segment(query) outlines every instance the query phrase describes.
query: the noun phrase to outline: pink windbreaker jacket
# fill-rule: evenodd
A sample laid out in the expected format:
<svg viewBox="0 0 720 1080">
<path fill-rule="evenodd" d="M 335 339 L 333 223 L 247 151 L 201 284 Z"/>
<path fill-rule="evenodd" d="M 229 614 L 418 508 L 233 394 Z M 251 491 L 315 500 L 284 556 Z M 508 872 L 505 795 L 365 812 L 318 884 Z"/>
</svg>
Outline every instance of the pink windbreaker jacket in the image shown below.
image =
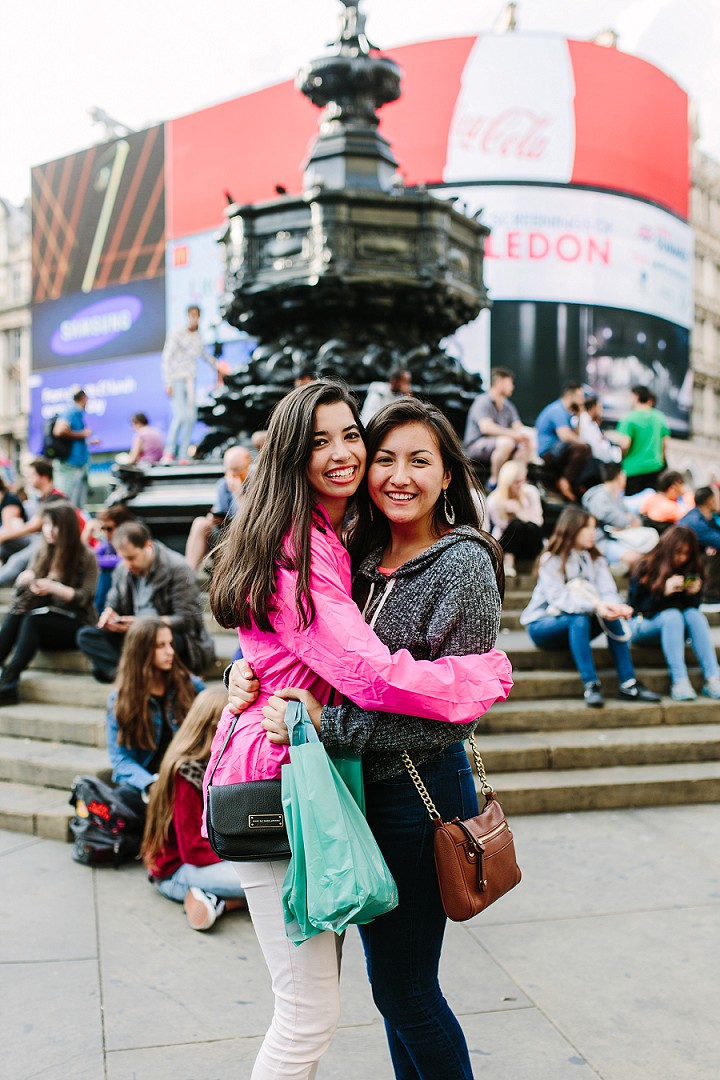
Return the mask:
<svg viewBox="0 0 720 1080">
<path fill-rule="evenodd" d="M 392 655 L 363 619 L 351 596 L 350 557 L 336 536 L 324 512 L 312 526 L 310 587 L 317 615 L 307 630 L 299 630 L 295 599 L 297 572 L 280 568 L 277 573 L 276 611 L 270 617 L 276 633 L 263 632 L 255 626 L 238 631 L 243 654 L 256 673 L 262 687 L 257 701 L 242 714 L 212 781 L 216 785 L 279 777 L 282 764 L 289 760 L 288 747 L 269 743 L 261 724 L 263 706 L 275 691 L 289 687 L 308 689 L 325 705 L 328 701 L 333 687 L 363 709 L 418 715 L 436 720 L 464 724 L 484 714 L 497 701 L 506 700 L 512 685 L 511 666 L 506 654 L 494 648 L 485 654 L 417 662 L 405 649 Z M 233 717 L 226 708 L 217 730 L 205 780 L 211 774 Z"/>
</svg>

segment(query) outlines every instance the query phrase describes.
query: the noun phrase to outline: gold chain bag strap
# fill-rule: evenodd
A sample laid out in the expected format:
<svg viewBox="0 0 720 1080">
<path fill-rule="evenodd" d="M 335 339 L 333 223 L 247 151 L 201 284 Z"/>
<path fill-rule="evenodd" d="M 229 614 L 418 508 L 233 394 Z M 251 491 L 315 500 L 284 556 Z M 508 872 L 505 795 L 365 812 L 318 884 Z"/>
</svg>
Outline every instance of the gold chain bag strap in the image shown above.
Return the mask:
<svg viewBox="0 0 720 1080">
<path fill-rule="evenodd" d="M 402 760 L 422 799 L 435 828 L 434 839 L 434 855 L 439 888 L 443 907 L 450 920 L 460 922 L 470 919 L 494 902 L 520 882 L 521 872 L 516 861 L 513 836 L 501 807 L 487 779 L 483 763 L 474 738 L 470 735 L 469 740 L 485 800 L 484 809 L 476 816 L 464 821 L 455 818 L 447 823 L 443 821 L 409 755 L 403 751 Z"/>
</svg>

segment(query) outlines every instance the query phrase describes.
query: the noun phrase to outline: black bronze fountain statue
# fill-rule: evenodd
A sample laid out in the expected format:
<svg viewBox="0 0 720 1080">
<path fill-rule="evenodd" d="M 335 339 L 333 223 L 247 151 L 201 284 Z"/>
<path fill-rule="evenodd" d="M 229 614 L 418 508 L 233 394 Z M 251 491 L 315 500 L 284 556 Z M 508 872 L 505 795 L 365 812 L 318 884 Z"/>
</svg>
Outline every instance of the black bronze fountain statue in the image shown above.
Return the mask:
<svg viewBox="0 0 720 1080">
<path fill-rule="evenodd" d="M 391 147 L 378 130 L 377 109 L 400 96 L 401 69 L 389 58 L 379 55 L 365 35 L 365 21 L 357 0 L 344 0 L 339 36 L 329 54 L 308 64 L 297 76 L 296 87 L 322 111 L 318 134 L 304 168 L 303 192 L 252 205 L 231 205 L 224 236 L 226 275 L 225 320 L 258 340 L 248 364 L 228 376 L 214 404 L 206 406 L 201 418 L 213 431 L 199 448 L 202 455 L 215 445 L 264 426 L 271 408 L 291 387 L 300 371 L 341 375 L 362 399 L 370 381 L 383 379 L 395 368 L 409 369 L 416 392 L 441 406 L 457 426 L 462 426 L 469 405 L 481 382 L 441 348 L 438 342 L 475 317 L 488 302 L 483 282 L 483 249 L 487 228 L 422 189 L 405 189 Z"/>
<path fill-rule="evenodd" d="M 302 371 L 341 376 L 362 400 L 369 383 L 399 368 L 409 369 L 416 394 L 439 405 L 460 430 L 471 401 L 482 385 L 479 376 L 468 372 L 439 343 L 489 305 L 482 277 L 486 226 L 421 188 L 405 188 L 389 143 L 378 131 L 377 109 L 400 96 L 401 69 L 368 42 L 358 0 L 343 0 L 339 37 L 327 55 L 308 64 L 298 75 L 296 85 L 322 112 L 317 136 L 304 169 L 303 192 L 256 204 L 227 207 L 227 226 L 221 239 L 225 249 L 224 318 L 258 342 L 247 363 L 225 377 L 225 384 L 199 415 L 210 430 L 197 449 L 197 459 L 218 458 L 225 446 L 265 426 L 269 413 Z M 189 481 L 193 469 L 205 469 L 197 464 L 183 471 Z M 155 488 L 160 470 L 152 470 L 152 484 Z"/>
</svg>

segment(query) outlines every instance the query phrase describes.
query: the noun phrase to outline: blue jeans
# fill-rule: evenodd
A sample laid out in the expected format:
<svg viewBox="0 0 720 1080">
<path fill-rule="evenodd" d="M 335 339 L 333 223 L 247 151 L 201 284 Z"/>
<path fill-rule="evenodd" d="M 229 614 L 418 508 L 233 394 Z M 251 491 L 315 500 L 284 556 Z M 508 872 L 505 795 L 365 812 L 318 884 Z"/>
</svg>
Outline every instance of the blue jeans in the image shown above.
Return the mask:
<svg viewBox="0 0 720 1080">
<path fill-rule="evenodd" d="M 172 412 L 171 421 L 165 445 L 165 453 L 170 456 L 175 456 L 179 459 L 187 458 L 190 440 L 196 417 L 195 404 L 193 398 L 189 392 L 190 386 L 188 379 L 178 379 L 172 381 L 172 393 L 171 402 Z"/>
<path fill-rule="evenodd" d="M 589 614 L 562 614 L 557 616 L 547 616 L 530 623 L 526 628 L 533 643 L 540 648 L 551 650 L 569 648 L 578 671 L 584 684 L 597 681 L 596 669 L 592 655 L 591 641 L 603 631 L 596 617 Z M 608 636 L 608 647 L 621 684 L 636 678 L 628 643 L 614 640 Z M 606 620 L 606 625 L 613 634 L 621 635 L 623 626 L 620 620 Z"/>
<path fill-rule="evenodd" d="M 661 644 L 673 683 L 687 679 L 688 675 L 685 659 L 685 643 L 688 638 L 702 670 L 705 680 L 720 675 L 720 668 L 706 615 L 696 608 L 690 608 L 683 611 L 676 608 L 668 608 L 651 618 L 636 618 L 631 619 L 632 640 L 634 644 L 643 645 Z"/>
<path fill-rule="evenodd" d="M 88 474 L 88 465 L 75 466 L 64 462 L 58 462 L 54 467 L 54 473 L 55 481 L 70 502 L 79 509 L 83 508 L 87 494 Z"/>
<path fill-rule="evenodd" d="M 203 866 L 195 866 L 188 864 L 182 864 L 171 877 L 154 882 L 158 890 L 166 898 L 179 902 L 183 901 L 189 889 L 194 886 L 199 888 L 220 898 L 242 898 L 244 894 L 235 865 L 226 861 Z"/>
<path fill-rule="evenodd" d="M 472 1080 L 473 1075 L 463 1031 L 443 995 L 437 977 L 446 919 L 439 895 L 433 852 L 434 826 L 409 775 L 405 772 L 395 778 L 366 785 L 367 819 L 399 889 L 399 907 L 359 929 L 365 951 L 367 968 L 375 1003 L 384 1019 L 392 1061 L 397 1080 Z M 443 819 L 474 817 L 479 810 L 473 780 L 463 744 L 457 743 L 418 769 Z"/>
</svg>

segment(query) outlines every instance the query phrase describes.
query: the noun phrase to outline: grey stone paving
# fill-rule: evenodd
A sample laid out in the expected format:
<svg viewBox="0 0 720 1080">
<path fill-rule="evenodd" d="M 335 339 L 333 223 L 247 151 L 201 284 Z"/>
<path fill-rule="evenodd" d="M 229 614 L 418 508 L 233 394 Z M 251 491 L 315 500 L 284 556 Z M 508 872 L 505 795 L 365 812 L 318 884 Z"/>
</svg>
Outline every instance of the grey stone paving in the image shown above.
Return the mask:
<svg viewBox="0 0 720 1080">
<path fill-rule="evenodd" d="M 479 1080 L 714 1080 L 718 1075 L 717 987 L 720 968 L 720 805 L 518 817 L 513 822 L 524 881 L 515 891 L 470 924 L 449 926 L 441 977 L 445 991 L 462 1020 Z M 181 908 L 156 895 L 138 865 L 94 872 L 71 862 L 69 845 L 0 831 L 0 1011 L 3 1049 L 1 1075 L 12 1080 L 242 1080 L 248 1076 L 272 1007 L 268 979 L 247 915 L 232 913 L 207 934 L 190 932 Z M 392 1080 L 383 1034 L 366 983 L 359 939 L 354 931 L 347 936 L 343 962 L 341 1027 L 318 1073 L 318 1080 Z"/>
</svg>

